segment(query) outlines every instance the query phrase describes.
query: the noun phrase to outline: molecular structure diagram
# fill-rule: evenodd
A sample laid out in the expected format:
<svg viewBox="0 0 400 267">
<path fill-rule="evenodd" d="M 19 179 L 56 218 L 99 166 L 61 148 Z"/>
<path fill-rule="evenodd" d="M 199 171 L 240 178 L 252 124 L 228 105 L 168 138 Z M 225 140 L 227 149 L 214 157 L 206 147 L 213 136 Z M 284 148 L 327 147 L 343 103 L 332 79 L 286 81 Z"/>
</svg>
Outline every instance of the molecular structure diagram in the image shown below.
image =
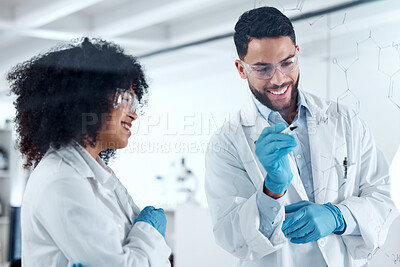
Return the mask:
<svg viewBox="0 0 400 267">
<path fill-rule="evenodd" d="M 333 58 L 332 62 L 340 68 L 344 72 L 347 88 L 347 89 L 343 94 L 338 97 L 337 102 L 342 104 L 346 99 L 352 99 L 352 101 L 347 101 L 353 103 L 352 107 L 353 114 L 354 116 L 358 114 L 360 109 L 360 102 L 355 95 L 351 90 L 349 84 L 349 79 L 348 72 L 351 67 L 360 59 L 359 54 L 359 46 L 369 41 L 378 49 L 378 66 L 377 70 L 389 79 L 388 98 L 394 105 L 400 108 L 400 96 L 396 92 L 396 88 L 400 87 L 400 75 L 397 74 L 400 72 L 400 64 L 393 64 L 394 60 L 400 63 L 400 58 L 399 43 L 392 42 L 394 43 L 384 46 L 379 44 L 377 40 L 373 36 L 370 30 L 368 37 L 363 40 L 355 42 L 356 46 L 357 54 L 354 60 L 350 65 L 346 66 L 340 62 L 337 58 Z M 340 113 L 340 107 L 338 104 L 338 110 Z"/>
<path fill-rule="evenodd" d="M 354 40 L 356 55 L 350 64 L 346 64 L 340 59 L 336 57 L 332 58 L 332 63 L 342 70 L 346 83 L 346 88 L 344 92 L 337 97 L 338 108 L 338 112 L 345 115 L 341 109 L 344 105 L 351 108 L 350 119 L 354 118 L 360 111 L 361 102 L 360 101 L 350 87 L 349 82 L 349 70 L 353 67 L 356 62 L 360 60 L 359 53 L 359 46 L 369 41 L 378 49 L 378 71 L 387 77 L 389 86 L 387 95 L 390 102 L 400 109 L 400 48 L 399 50 L 400 43 L 393 42 L 392 44 L 381 45 L 373 36 L 372 31 L 369 31 L 369 35 L 364 40 Z M 265 6 L 275 6 L 288 16 L 288 13 L 299 16 L 299 17 L 304 16 L 305 20 L 311 27 L 321 20 L 326 15 L 321 15 L 311 19 L 305 16 L 306 12 L 305 7 L 307 0 L 288 1 L 278 0 L 254 0 L 254 8 Z M 340 27 L 345 27 L 349 33 L 350 31 L 346 26 L 347 14 L 345 11 L 336 22 L 330 22 L 326 29 L 333 31 Z M 398 62 L 397 66 L 393 66 L 393 59 Z"/>
<path fill-rule="evenodd" d="M 389 101 L 400 109 L 400 43 L 393 42 L 385 45 L 380 44 L 377 38 L 376 39 L 370 29 L 368 35 L 364 38 L 360 40 L 354 39 L 350 40 L 354 45 L 353 50 L 355 55 L 349 59 L 345 60 L 338 57 L 333 57 L 330 62 L 342 71 L 345 81 L 346 89 L 337 98 L 337 111 L 351 121 L 360 111 L 361 102 L 354 92 L 349 82 L 349 72 L 360 59 L 360 47 L 364 45 L 368 42 L 374 46 L 378 51 L 377 56 L 378 62 L 377 71 L 383 75 L 388 81 L 389 86 L 387 95 Z M 311 19 L 305 16 L 304 6 L 307 0 L 298 0 L 295 4 L 294 1 L 272 0 L 262 1 L 264 0 L 254 0 L 254 8 L 265 6 L 274 6 L 290 17 L 288 13 L 293 14 L 298 17 L 302 16 L 311 28 L 320 21 L 323 16 L 318 16 Z M 309 167 L 315 172 L 319 172 L 324 179 L 329 179 L 333 172 L 341 171 L 343 162 L 336 162 L 332 154 L 330 157 L 325 155 L 320 155 L 320 161 L 328 164 L 317 166 L 311 166 L 311 162 L 308 162 Z M 335 21 L 332 21 L 330 16 L 328 19 L 327 30 L 334 31 L 343 29 L 349 33 L 351 32 L 346 24 L 348 16 L 346 12 L 338 15 Z M 327 195 L 331 194 L 336 196 L 342 190 L 346 183 L 345 181 L 335 186 L 320 188 L 314 188 L 313 194 L 317 198 L 319 194 Z M 373 252 L 368 255 L 368 261 L 371 261 L 374 255 L 379 251 L 387 258 L 396 264 L 400 262 L 400 255 L 391 254 L 386 251 L 379 245 Z M 340 150 L 346 150 L 346 143 L 335 145 L 336 153 Z M 381 235 L 381 228 L 377 225 L 376 232 L 379 241 Z M 350 108 L 350 114 L 344 111 L 344 107 Z M 388 218 L 393 214 L 391 209 L 385 218 Z"/>
</svg>

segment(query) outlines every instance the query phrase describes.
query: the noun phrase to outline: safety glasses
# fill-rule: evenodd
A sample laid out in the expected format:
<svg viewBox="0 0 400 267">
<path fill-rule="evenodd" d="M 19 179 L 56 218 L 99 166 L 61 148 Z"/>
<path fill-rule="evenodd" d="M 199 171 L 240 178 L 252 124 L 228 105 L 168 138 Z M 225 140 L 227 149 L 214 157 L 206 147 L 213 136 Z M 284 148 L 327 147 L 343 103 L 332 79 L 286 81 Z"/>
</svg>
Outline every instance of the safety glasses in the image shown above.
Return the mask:
<svg viewBox="0 0 400 267">
<path fill-rule="evenodd" d="M 263 64 L 250 65 L 245 62 L 241 60 L 240 60 L 244 66 L 247 73 L 251 76 L 255 77 L 255 78 L 264 80 L 271 79 L 274 75 L 277 68 L 281 73 L 286 74 L 288 74 L 292 72 L 297 69 L 298 65 L 298 56 L 297 51 L 296 51 L 294 56 L 291 57 L 281 62 L 275 64 L 271 64 L 267 63 Z"/>
<path fill-rule="evenodd" d="M 139 103 L 137 95 L 126 89 L 117 88 L 115 94 L 113 103 L 113 107 L 117 109 L 121 109 L 124 112 L 130 114 L 136 113 L 139 106 Z"/>
</svg>

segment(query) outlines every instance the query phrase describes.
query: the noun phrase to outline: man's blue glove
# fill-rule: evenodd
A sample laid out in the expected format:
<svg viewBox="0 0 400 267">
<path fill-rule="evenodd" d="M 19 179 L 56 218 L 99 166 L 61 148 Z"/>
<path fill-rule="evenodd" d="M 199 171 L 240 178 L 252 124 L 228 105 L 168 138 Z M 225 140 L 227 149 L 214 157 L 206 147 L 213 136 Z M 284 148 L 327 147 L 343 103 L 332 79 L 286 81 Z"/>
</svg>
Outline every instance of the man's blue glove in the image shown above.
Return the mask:
<svg viewBox="0 0 400 267">
<path fill-rule="evenodd" d="M 153 226 L 156 230 L 160 232 L 161 235 L 165 237 L 166 228 L 167 220 L 163 209 L 162 208 L 158 209 L 155 209 L 155 208 L 151 206 L 146 206 L 140 213 L 137 218 L 135 222 L 142 221 L 148 223 Z"/>
<path fill-rule="evenodd" d="M 307 201 L 301 201 L 285 207 L 285 213 L 294 213 L 287 217 L 282 226 L 282 230 L 286 237 L 291 239 L 290 241 L 297 244 L 315 241 L 332 233 L 343 231 L 345 228 L 345 222 L 341 213 L 340 210 L 329 202 L 323 205 L 314 203 Z"/>
<path fill-rule="evenodd" d="M 293 136 L 279 133 L 287 127 L 282 123 L 264 128 L 260 136 L 256 142 L 255 152 L 259 160 L 267 172 L 267 176 L 264 183 L 267 189 L 275 193 L 282 193 L 286 191 L 290 184 L 293 177 L 289 163 L 288 155 L 297 144 Z"/>
</svg>

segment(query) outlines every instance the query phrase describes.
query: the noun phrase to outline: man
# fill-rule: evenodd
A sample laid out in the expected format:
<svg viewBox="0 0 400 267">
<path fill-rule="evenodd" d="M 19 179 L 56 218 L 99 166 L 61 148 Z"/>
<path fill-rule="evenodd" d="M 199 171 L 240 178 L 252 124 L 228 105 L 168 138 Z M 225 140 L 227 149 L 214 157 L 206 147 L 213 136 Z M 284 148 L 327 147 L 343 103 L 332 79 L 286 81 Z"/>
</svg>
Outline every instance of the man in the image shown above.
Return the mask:
<svg viewBox="0 0 400 267">
<path fill-rule="evenodd" d="M 352 118 L 349 110 L 341 105 L 339 114 L 336 103 L 326 101 L 298 89 L 299 79 L 298 56 L 299 48 L 296 44 L 295 33 L 290 20 L 277 9 L 270 7 L 263 7 L 243 13 L 236 25 L 234 39 L 239 59 L 234 62 L 241 78 L 247 79 L 252 96 L 235 117 L 228 122 L 211 138 L 206 158 L 206 192 L 213 221 L 215 238 L 219 245 L 240 259 L 240 266 L 363 266 L 379 246 L 384 243 L 389 227 L 398 214 L 391 199 L 388 172 L 388 164 L 383 155 L 376 147 L 372 136 L 365 124 L 357 117 Z M 289 134 L 280 133 L 290 125 L 296 128 Z"/>
</svg>

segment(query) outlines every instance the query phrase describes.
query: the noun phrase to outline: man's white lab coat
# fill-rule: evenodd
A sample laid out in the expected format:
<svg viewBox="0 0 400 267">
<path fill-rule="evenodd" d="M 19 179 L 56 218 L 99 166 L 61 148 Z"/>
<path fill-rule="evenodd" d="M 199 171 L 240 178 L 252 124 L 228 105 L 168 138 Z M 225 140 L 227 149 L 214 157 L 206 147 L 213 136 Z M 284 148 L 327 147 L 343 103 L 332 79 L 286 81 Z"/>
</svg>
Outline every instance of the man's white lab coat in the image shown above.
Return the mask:
<svg viewBox="0 0 400 267">
<path fill-rule="evenodd" d="M 285 215 L 277 219 L 278 226 L 269 239 L 259 231 L 260 215 L 256 200 L 257 191 L 262 188 L 266 173 L 254 152 L 256 141 L 263 129 L 270 124 L 260 115 L 253 101 L 249 99 L 235 117 L 225 124 L 211 138 L 206 156 L 206 193 L 212 217 L 216 242 L 227 251 L 240 259 L 240 266 L 303 266 L 307 260 L 302 260 L 302 251 L 319 250 L 327 266 L 363 266 L 376 249 L 384 243 L 389 227 L 397 215 L 397 211 L 390 197 L 390 189 L 388 172 L 389 168 L 385 157 L 376 147 L 372 135 L 364 123 L 348 109 L 333 102 L 323 100 L 310 94 L 304 93 L 307 102 L 314 116 L 307 118 L 315 199 L 316 203 L 323 204 L 328 202 L 345 205 L 356 219 L 361 235 L 340 235 L 331 234 L 315 242 L 299 245 L 291 243 L 284 235 L 281 230 Z M 284 196 L 284 205 L 295 203 L 308 198 L 294 160 L 289 156 L 291 170 L 294 176 L 290 186 Z M 343 159 L 348 158 L 347 178 L 344 177 Z"/>
</svg>

